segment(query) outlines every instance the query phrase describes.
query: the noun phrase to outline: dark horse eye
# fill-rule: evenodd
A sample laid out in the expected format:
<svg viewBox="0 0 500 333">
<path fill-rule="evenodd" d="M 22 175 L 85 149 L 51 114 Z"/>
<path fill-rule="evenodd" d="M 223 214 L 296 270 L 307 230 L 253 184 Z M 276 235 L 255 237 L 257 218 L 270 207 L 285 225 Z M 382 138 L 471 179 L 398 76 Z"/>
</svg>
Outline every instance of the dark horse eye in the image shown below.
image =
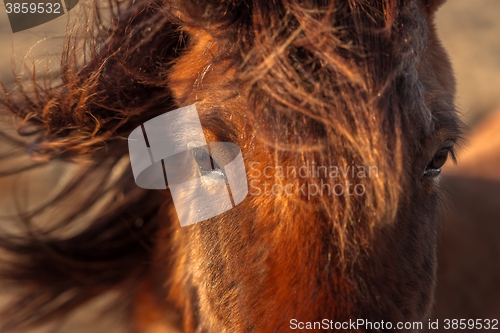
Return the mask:
<svg viewBox="0 0 500 333">
<path fill-rule="evenodd" d="M 436 153 L 433 158 L 428 165 L 427 165 L 425 170 L 423 176 L 427 178 L 434 178 L 440 175 L 443 166 L 446 162 L 448 158 L 448 157 L 451 153 L 453 156 L 453 152 L 451 147 L 445 147 L 447 148 L 442 148 L 436 152 Z"/>
</svg>

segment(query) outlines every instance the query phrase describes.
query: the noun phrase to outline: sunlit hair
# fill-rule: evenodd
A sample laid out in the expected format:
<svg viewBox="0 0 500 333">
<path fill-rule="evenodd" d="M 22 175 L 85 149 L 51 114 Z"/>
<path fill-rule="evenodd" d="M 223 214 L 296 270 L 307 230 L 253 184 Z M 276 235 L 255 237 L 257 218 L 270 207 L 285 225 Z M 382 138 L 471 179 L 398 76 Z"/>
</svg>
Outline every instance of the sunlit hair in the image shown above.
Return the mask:
<svg viewBox="0 0 500 333">
<path fill-rule="evenodd" d="M 132 293 L 147 271 L 160 221 L 160 211 L 171 202 L 161 193 L 136 188 L 128 165 L 110 185 L 109 178 L 127 155 L 127 136 L 133 129 L 155 116 L 193 102 L 188 94 L 173 94 L 174 87 L 194 86 L 204 73 L 188 82 L 180 75 L 171 75 L 173 66 L 193 48 L 189 31 L 205 31 L 213 41 L 211 64 L 219 71 L 220 83 L 201 100 L 201 119 L 210 125 L 225 122 L 228 128 L 211 127 L 214 135 L 247 143 L 243 150 L 260 147 L 253 157 L 266 155 L 276 165 L 300 165 L 313 161 L 319 165 L 353 165 L 378 166 L 378 177 L 361 179 L 367 195 L 356 197 L 322 197 L 306 202 L 296 197 L 259 201 L 262 216 L 278 218 L 314 212 L 315 218 L 333 222 L 317 227 L 322 236 L 335 242 L 328 248 L 340 275 L 352 268 L 357 258 L 364 255 L 375 227 L 393 222 L 403 196 L 405 157 L 414 147 L 404 141 L 410 131 L 432 131 L 431 113 L 420 105 L 423 87 L 415 74 L 419 57 L 425 47 L 426 25 L 422 17 L 414 14 L 418 10 L 416 1 L 375 1 L 265 0 L 243 1 L 126 1 L 108 0 L 104 9 L 84 7 L 79 12 L 85 18 L 68 37 L 62 57 L 59 77 L 33 78 L 34 89 L 23 89 L 21 82 L 11 92 L 4 88 L 0 103 L 21 119 L 19 133 L 30 138 L 28 150 L 34 160 L 42 162 L 60 159 L 85 163 L 83 168 L 48 206 L 71 202 L 73 208 L 58 215 L 54 230 L 40 231 L 29 222 L 44 209 L 20 214 L 28 229 L 23 237 L 1 232 L 0 245 L 16 258 L 3 264 L 1 278 L 30 287 L 23 290 L 17 303 L 6 310 L 4 329 L 12 329 L 20 325 L 35 325 L 60 316 L 107 290 L 117 289 L 126 296 Z M 112 197 L 105 209 L 89 215 L 86 229 L 68 237 L 56 237 L 58 229 L 72 224 L 107 195 Z M 229 99 L 240 101 L 231 121 L 227 118 Z M 209 106 L 222 109 L 221 113 L 207 111 Z M 315 183 L 318 179 L 308 179 L 304 182 Z"/>
</svg>

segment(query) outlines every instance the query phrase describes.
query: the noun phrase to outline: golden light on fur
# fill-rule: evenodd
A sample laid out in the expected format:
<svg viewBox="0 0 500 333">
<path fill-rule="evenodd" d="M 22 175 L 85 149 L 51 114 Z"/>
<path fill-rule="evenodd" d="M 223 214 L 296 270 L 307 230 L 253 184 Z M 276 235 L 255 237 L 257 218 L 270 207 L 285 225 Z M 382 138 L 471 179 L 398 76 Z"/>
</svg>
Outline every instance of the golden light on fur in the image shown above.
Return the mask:
<svg viewBox="0 0 500 333">
<path fill-rule="evenodd" d="M 23 239 L 2 235 L 0 245 L 19 257 L 17 265 L 6 265 L 2 277 L 30 286 L 14 308 L 8 309 L 5 329 L 31 326 L 59 317 L 111 287 L 136 300 L 130 302 L 136 332 L 146 332 L 167 317 L 183 332 L 287 332 L 289 320 L 313 321 L 329 318 L 339 321 L 360 318 L 391 321 L 419 321 L 429 316 L 435 281 L 438 190 L 435 182 L 422 176 L 429 162 L 445 142 L 457 142 L 460 132 L 454 106 L 454 79 L 447 56 L 437 38 L 432 18 L 440 1 L 358 1 L 287 0 L 219 1 L 126 1 L 120 5 L 110 0 L 115 12 L 109 21 L 101 22 L 98 10 L 91 18 L 92 25 L 68 38 L 61 67 L 62 81 L 31 91 L 4 91 L 1 104 L 24 120 L 36 137 L 29 149 L 38 159 L 87 159 L 88 171 L 64 190 L 64 197 L 75 197 L 74 212 L 60 218 L 62 225 L 73 223 L 77 215 L 107 193 L 105 181 L 88 197 L 78 196 L 82 185 L 93 180 L 94 175 L 111 170 L 127 152 L 126 135 L 149 118 L 196 102 L 207 137 L 240 145 L 247 164 L 257 160 L 260 166 L 341 165 L 377 166 L 378 176 L 357 179 L 366 191 L 360 196 L 321 196 L 307 200 L 298 195 L 250 196 L 230 211 L 202 223 L 180 229 L 168 191 L 146 191 L 135 187 L 130 169 L 113 185 L 117 195 L 110 206 L 92 219 L 89 228 L 70 238 L 59 239 L 49 234 L 30 233 Z M 330 185 L 352 181 L 353 175 L 339 180 L 327 179 Z M 319 178 L 300 178 L 300 184 L 318 184 Z M 138 218 L 143 222 L 139 228 L 133 224 Z M 23 307 L 28 301 L 34 308 Z M 85 61 L 78 58 L 85 51 Z"/>
</svg>

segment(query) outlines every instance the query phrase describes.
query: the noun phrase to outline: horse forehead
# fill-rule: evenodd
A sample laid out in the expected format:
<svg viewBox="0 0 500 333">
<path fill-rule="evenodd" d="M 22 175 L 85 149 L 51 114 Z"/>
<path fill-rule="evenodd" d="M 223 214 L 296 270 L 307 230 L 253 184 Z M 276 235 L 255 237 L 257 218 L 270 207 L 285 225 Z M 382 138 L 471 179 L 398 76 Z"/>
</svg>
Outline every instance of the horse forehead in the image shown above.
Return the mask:
<svg viewBox="0 0 500 333">
<path fill-rule="evenodd" d="M 182 104 L 188 99 L 198 101 L 206 99 L 213 100 L 212 98 L 208 98 L 211 93 L 223 86 L 224 81 L 230 81 L 235 78 L 239 70 L 238 66 L 228 66 L 227 62 L 222 65 L 216 61 L 214 63 L 214 55 L 225 51 L 220 48 L 217 40 L 205 29 L 186 26 L 182 28 L 188 33 L 192 40 L 190 49 L 184 55 L 177 59 L 176 63 L 173 67 L 170 76 L 170 88 L 175 99 Z M 416 113 L 420 114 L 419 120 L 427 128 L 431 128 L 433 119 L 432 112 L 424 106 Z M 368 45 L 371 50 L 367 50 L 367 52 L 382 51 L 377 49 L 377 45 Z M 382 67 L 385 65 L 377 62 L 372 64 L 373 67 Z M 206 1 L 198 1 L 202 4 Z"/>
</svg>

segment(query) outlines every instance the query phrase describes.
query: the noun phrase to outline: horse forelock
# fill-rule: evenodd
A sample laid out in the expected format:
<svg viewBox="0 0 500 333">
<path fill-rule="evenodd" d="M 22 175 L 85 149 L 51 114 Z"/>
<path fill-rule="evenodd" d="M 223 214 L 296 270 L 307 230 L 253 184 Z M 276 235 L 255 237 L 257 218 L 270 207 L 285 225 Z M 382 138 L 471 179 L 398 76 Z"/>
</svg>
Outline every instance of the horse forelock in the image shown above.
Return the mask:
<svg viewBox="0 0 500 333">
<path fill-rule="evenodd" d="M 416 2 L 383 1 L 368 5 L 363 1 L 350 1 L 345 3 L 313 1 L 252 1 L 246 11 L 241 11 L 241 4 L 229 1 L 203 7 L 204 2 L 192 1 L 187 3 L 183 19 L 195 30 L 194 45 L 203 44 L 198 52 L 212 55 L 196 71 L 209 67 L 220 79 L 206 78 L 205 88 L 198 89 L 199 82 L 178 89 L 181 76 L 193 77 L 192 70 L 184 69 L 190 61 L 182 62 L 174 67 L 171 85 L 179 103 L 200 102 L 206 108 L 205 117 L 221 117 L 214 131 L 224 136 L 223 132 L 235 132 L 228 129 L 229 115 L 234 116 L 232 123 L 244 123 L 233 137 L 245 146 L 253 144 L 260 147 L 272 157 L 262 161 L 273 168 L 304 165 L 315 163 L 322 166 L 350 166 L 377 167 L 377 177 L 360 180 L 366 189 L 366 195 L 354 198 L 335 198 L 324 196 L 306 202 L 318 207 L 318 215 L 336 222 L 337 238 L 343 238 L 347 228 L 358 228 L 361 220 L 369 230 L 393 222 L 402 192 L 406 149 L 412 149 L 405 139 L 415 127 L 427 134 L 432 131 L 432 117 L 423 100 L 423 88 L 417 75 L 417 63 L 426 46 L 426 21 Z M 278 198 L 292 215 L 304 209 L 297 197 L 282 196 Z M 237 87 L 238 101 L 231 105 L 233 110 L 224 107 L 223 91 Z M 302 181 L 307 184 L 317 184 L 321 180 L 309 178 Z M 202 90 L 212 89 L 219 92 L 214 97 Z M 200 54 L 195 52 L 191 59 L 201 59 Z M 229 64 L 231 71 L 223 70 Z"/>
</svg>

